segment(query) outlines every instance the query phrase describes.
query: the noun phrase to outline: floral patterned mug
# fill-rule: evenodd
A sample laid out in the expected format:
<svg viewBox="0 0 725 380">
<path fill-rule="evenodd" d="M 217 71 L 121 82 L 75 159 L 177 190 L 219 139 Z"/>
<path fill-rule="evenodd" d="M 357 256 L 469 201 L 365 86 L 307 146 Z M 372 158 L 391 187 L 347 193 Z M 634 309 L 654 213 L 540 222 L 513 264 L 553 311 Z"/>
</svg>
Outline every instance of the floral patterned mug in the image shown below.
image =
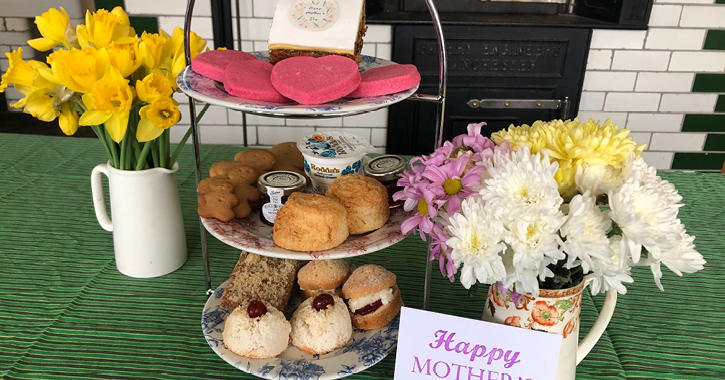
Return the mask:
<svg viewBox="0 0 725 380">
<path fill-rule="evenodd" d="M 591 275 L 585 277 L 581 284 L 573 288 L 557 290 L 547 290 L 541 289 L 537 297 L 530 294 L 520 294 L 508 291 L 498 283 L 490 286 L 482 319 L 490 322 L 501 323 L 512 326 L 559 334 L 563 336 L 556 378 L 558 380 L 575 380 L 576 366 L 590 351 L 602 335 L 612 316 L 616 305 L 617 294 L 615 290 L 607 293 L 603 307 L 598 318 L 585 338 L 578 344 L 580 314 L 583 289 L 593 279 Z"/>
</svg>

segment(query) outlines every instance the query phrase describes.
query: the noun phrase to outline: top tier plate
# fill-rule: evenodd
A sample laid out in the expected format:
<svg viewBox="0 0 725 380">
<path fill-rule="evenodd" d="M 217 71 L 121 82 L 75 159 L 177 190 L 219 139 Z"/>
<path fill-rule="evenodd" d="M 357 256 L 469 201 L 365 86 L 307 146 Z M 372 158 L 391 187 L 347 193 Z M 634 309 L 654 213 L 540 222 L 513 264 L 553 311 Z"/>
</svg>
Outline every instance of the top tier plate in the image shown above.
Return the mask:
<svg viewBox="0 0 725 380">
<path fill-rule="evenodd" d="M 388 95 L 356 99 L 343 98 L 320 105 L 303 105 L 296 103 L 277 103 L 257 101 L 241 98 L 228 94 L 220 83 L 193 72 L 189 66 L 182 70 L 177 79 L 178 86 L 185 94 L 197 100 L 212 104 L 253 114 L 276 117 L 317 118 L 351 116 L 368 112 L 395 104 L 413 95 L 417 91 L 418 86 L 404 91 Z M 362 56 L 362 61 L 359 66 L 359 71 L 363 72 L 372 68 L 396 64 L 391 61 L 369 56 Z M 258 59 L 268 61 L 269 52 L 252 52 Z"/>
</svg>

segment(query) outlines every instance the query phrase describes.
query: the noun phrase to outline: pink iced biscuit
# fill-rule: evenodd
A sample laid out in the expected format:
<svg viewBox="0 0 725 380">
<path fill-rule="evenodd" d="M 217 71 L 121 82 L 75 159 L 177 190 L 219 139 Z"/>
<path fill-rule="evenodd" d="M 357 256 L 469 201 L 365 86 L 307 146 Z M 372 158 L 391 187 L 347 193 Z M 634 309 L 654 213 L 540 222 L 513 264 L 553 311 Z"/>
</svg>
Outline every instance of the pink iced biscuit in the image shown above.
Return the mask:
<svg viewBox="0 0 725 380">
<path fill-rule="evenodd" d="M 226 67 L 223 78 L 224 87 L 227 92 L 233 95 L 246 99 L 282 103 L 290 101 L 280 94 L 272 85 L 270 78 L 273 66 L 267 62 L 259 60 L 247 60 L 230 63 Z"/>
<path fill-rule="evenodd" d="M 353 60 L 345 57 L 331 55 L 319 58 L 307 57 L 293 57 L 285 59 L 277 63 L 272 70 L 271 83 L 281 94 L 302 104 L 321 104 L 344 97 L 358 87 L 361 76 L 359 72 L 357 63 Z"/>
<path fill-rule="evenodd" d="M 409 89 L 419 84 L 421 77 L 415 66 L 410 64 L 399 64 L 373 68 L 362 73 L 360 86 L 346 97 L 351 98 L 355 98 L 370 97 L 391 94 Z"/>
<path fill-rule="evenodd" d="M 257 60 L 254 55 L 242 51 L 230 50 L 211 50 L 206 52 L 202 52 L 192 60 L 192 70 L 199 74 L 216 81 L 222 81 L 224 76 L 224 71 L 227 65 L 233 62 L 245 60 Z"/>
</svg>

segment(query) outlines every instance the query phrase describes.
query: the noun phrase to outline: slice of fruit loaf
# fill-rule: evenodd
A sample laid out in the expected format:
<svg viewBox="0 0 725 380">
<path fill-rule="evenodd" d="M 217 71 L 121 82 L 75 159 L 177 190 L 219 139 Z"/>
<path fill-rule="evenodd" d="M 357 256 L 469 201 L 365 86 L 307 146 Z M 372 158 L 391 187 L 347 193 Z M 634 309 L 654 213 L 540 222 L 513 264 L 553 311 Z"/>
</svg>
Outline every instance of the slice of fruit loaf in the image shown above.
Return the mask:
<svg viewBox="0 0 725 380">
<path fill-rule="evenodd" d="M 221 306 L 229 310 L 234 310 L 237 306 L 245 305 L 252 300 L 259 300 L 270 304 L 279 310 L 284 312 L 291 295 L 295 281 L 296 273 L 299 268 L 299 261 L 266 257 L 242 251 L 239 259 L 230 277 L 229 282 L 220 301 Z"/>
</svg>

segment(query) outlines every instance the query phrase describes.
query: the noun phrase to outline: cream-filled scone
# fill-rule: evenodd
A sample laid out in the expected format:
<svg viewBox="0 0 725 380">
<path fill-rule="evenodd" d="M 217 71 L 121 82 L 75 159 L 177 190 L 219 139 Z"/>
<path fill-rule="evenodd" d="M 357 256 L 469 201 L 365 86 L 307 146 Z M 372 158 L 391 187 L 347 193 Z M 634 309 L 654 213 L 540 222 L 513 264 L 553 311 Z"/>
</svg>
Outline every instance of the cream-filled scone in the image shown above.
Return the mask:
<svg viewBox="0 0 725 380">
<path fill-rule="evenodd" d="M 342 296 L 341 286 L 347 280 L 351 273 L 350 267 L 347 261 L 340 259 L 335 259 L 331 260 L 321 260 L 311 261 L 301 268 L 298 273 L 298 283 L 305 298 L 313 297 L 321 293 L 330 293 L 340 297 Z"/>
<path fill-rule="evenodd" d="M 312 354 L 322 354 L 327 353 L 344 345 L 352 338 L 352 327 L 350 314 L 343 300 L 339 297 L 326 293 L 322 293 L 314 297 L 306 299 L 293 314 L 290 322 L 292 327 L 291 338 L 291 343 L 302 350 Z"/>
<path fill-rule="evenodd" d="M 286 350 L 289 344 L 291 328 L 290 323 L 281 312 L 269 304 L 254 299 L 247 305 L 238 307 L 228 315 L 225 324 L 223 334 L 224 345 L 231 351 L 238 355 L 255 359 L 273 358 Z"/>
<path fill-rule="evenodd" d="M 367 264 L 356 269 L 344 284 L 342 290 L 343 296 L 347 301 L 353 325 L 357 328 L 368 330 L 384 327 L 399 313 L 402 306 L 402 299 L 396 281 L 395 274 L 376 264 Z"/>
<path fill-rule="evenodd" d="M 358 174 L 347 174 L 336 179 L 328 188 L 326 196 L 337 201 L 346 208 L 349 234 L 354 235 L 369 232 L 380 228 L 388 221 L 390 213 L 388 201 L 388 194 L 386 188 L 378 180 Z"/>
</svg>

